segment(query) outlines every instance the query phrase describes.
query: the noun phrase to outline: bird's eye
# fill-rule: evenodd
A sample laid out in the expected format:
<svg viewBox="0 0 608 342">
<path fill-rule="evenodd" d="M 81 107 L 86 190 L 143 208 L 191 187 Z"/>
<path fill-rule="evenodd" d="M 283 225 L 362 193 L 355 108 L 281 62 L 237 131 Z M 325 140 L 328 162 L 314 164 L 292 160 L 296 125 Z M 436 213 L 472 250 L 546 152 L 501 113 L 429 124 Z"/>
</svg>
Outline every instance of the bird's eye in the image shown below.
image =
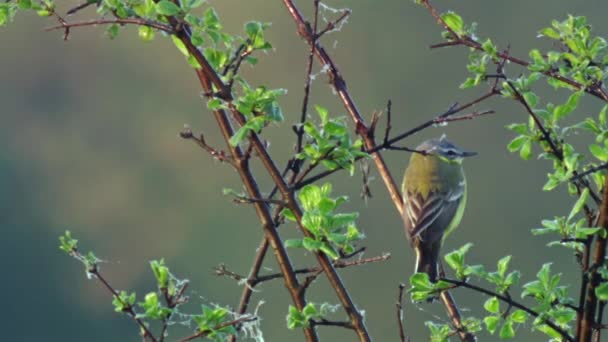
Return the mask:
<svg viewBox="0 0 608 342">
<path fill-rule="evenodd" d="M 448 150 L 447 153 L 449 156 L 454 156 L 456 154 L 454 150 Z"/>
</svg>

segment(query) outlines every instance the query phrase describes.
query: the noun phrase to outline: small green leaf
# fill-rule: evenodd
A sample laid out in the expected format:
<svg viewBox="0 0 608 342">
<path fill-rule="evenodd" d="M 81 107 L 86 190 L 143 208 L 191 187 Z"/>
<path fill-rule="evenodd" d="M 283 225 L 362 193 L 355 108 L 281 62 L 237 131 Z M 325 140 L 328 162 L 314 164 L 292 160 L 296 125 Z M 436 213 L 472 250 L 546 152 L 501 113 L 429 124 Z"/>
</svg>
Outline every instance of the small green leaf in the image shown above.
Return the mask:
<svg viewBox="0 0 608 342">
<path fill-rule="evenodd" d="M 153 28 L 146 26 L 140 26 L 138 32 L 140 38 L 145 41 L 150 41 L 154 39 L 155 33 Z"/>
<path fill-rule="evenodd" d="M 167 16 L 173 16 L 179 14 L 181 10 L 176 4 L 168 0 L 160 0 L 156 5 L 156 10 L 159 14 Z"/>
<path fill-rule="evenodd" d="M 589 147 L 590 152 L 598 159 L 605 162 L 608 161 L 608 152 L 603 148 L 597 145 L 593 144 L 592 143 Z"/>
<path fill-rule="evenodd" d="M 492 335 L 495 332 L 498 326 L 499 321 L 500 323 L 500 318 L 495 316 L 488 316 L 484 318 L 484 323 L 488 332 L 490 332 Z"/>
<path fill-rule="evenodd" d="M 524 311 L 520 309 L 517 309 L 519 310 L 515 310 L 511 315 L 510 318 L 513 322 L 520 323 L 520 324 L 525 323 L 525 322 L 527 318 L 527 313 Z"/>
<path fill-rule="evenodd" d="M 573 207 L 566 221 L 570 221 L 576 214 L 580 212 L 580 211 L 583 207 L 584 206 L 589 195 L 589 188 L 585 187 L 579 198 Z"/>
<path fill-rule="evenodd" d="M 464 26 L 462 18 L 457 14 L 453 12 L 448 12 L 441 15 L 441 17 L 447 26 L 457 34 L 459 35 L 463 33 L 464 31 Z"/>
<path fill-rule="evenodd" d="M 531 158 L 532 152 L 532 141 L 528 139 L 522 145 L 520 151 L 520 157 L 525 160 L 529 160 Z"/>
<path fill-rule="evenodd" d="M 510 339 L 514 337 L 515 335 L 515 331 L 513 327 L 513 322 L 508 320 L 507 320 L 500 329 L 499 336 L 502 339 Z"/>
<path fill-rule="evenodd" d="M 595 290 L 596 295 L 598 299 L 604 301 L 608 301 L 608 282 L 603 282 L 605 283 L 601 283 Z"/>
<path fill-rule="evenodd" d="M 484 304 L 484 308 L 489 312 L 494 313 L 498 313 L 500 304 L 498 298 L 496 297 L 490 297 Z"/>
<path fill-rule="evenodd" d="M 290 248 L 302 248 L 304 247 L 302 239 L 289 239 L 285 241 L 285 247 Z"/>
<path fill-rule="evenodd" d="M 419 289 L 430 290 L 433 288 L 433 284 L 430 281 L 429 275 L 426 273 L 414 273 L 410 278 L 410 285 L 415 289 Z"/>
<path fill-rule="evenodd" d="M 524 144 L 525 142 L 529 140 L 529 137 L 521 135 L 515 138 L 508 144 L 507 149 L 511 152 L 515 152 L 520 150 Z"/>
</svg>

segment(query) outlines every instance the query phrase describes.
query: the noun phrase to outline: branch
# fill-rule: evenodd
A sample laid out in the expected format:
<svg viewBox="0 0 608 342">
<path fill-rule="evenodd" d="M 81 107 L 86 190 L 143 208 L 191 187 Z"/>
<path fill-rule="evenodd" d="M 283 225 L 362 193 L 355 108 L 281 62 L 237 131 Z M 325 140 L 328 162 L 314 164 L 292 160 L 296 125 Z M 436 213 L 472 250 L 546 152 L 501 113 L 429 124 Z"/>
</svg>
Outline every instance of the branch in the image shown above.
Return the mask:
<svg viewBox="0 0 608 342">
<path fill-rule="evenodd" d="M 590 342 L 593 334 L 594 328 L 597 322 L 595 317 L 598 301 L 595 290 L 602 280 L 601 276 L 598 271 L 598 267 L 592 267 L 590 271 L 585 300 L 584 310 L 581 324 L 580 337 L 579 341 L 586 342 Z M 606 178 L 603 188 L 603 194 L 601 204 L 599 210 L 599 214 L 597 226 L 602 228 L 608 231 L 608 176 Z M 603 265 L 605 261 L 607 241 L 605 234 L 598 234 L 597 240 L 593 256 L 593 266 Z"/>
<path fill-rule="evenodd" d="M 310 51 L 308 57 L 306 72 L 304 92 L 301 114 L 299 125 L 296 133 L 297 137 L 296 153 L 300 153 L 302 150 L 303 139 L 304 133 L 304 124 L 306 120 L 309 97 L 312 78 L 312 70 L 315 50 L 316 44 L 311 44 Z M 315 43 L 318 38 L 317 32 L 318 26 L 319 4 L 319 0 L 313 0 L 314 11 L 313 22 L 313 26 L 312 28 L 315 41 Z"/>
<path fill-rule="evenodd" d="M 403 321 L 403 306 L 402 308 L 403 296 L 404 290 L 406 285 L 404 284 L 400 284 L 399 287 L 398 295 L 396 304 L 397 314 L 397 319 L 399 331 L 400 341 L 403 342 L 409 342 L 409 337 L 406 338 L 404 330 Z"/>
<path fill-rule="evenodd" d="M 573 176 L 568 180 L 572 182 L 573 182 L 593 173 L 606 169 L 608 169 L 608 163 L 605 163 L 589 169 L 577 174 L 578 175 Z"/>
<path fill-rule="evenodd" d="M 445 278 L 441 278 L 440 280 L 453 284 L 459 287 L 467 288 L 487 295 L 495 297 L 511 306 L 516 307 L 526 312 L 534 317 L 538 317 L 539 313 L 520 303 L 513 300 L 510 296 L 506 296 L 478 286 L 471 284 L 467 282 Z M 570 336 L 568 332 L 558 326 L 553 322 L 546 319 L 543 323 L 550 327 L 561 335 L 565 340 L 574 342 L 573 336 Z"/>
<path fill-rule="evenodd" d="M 274 273 L 266 275 L 258 276 L 254 278 L 248 278 L 228 270 L 224 264 L 221 264 L 214 268 L 214 273 L 219 276 L 226 276 L 240 282 L 246 278 L 249 286 L 254 287 L 260 283 L 284 277 L 282 273 Z M 384 255 L 352 261 L 337 261 L 333 263 L 334 267 L 339 268 L 346 268 L 354 266 L 359 266 L 370 263 L 385 261 L 391 258 L 391 254 L 382 254 Z M 294 270 L 294 273 L 299 274 L 313 274 L 324 270 L 319 267 L 308 267 Z"/>
<path fill-rule="evenodd" d="M 52 31 L 62 29 L 69 31 L 70 28 L 113 24 L 128 25 L 145 26 L 153 28 L 171 34 L 175 32 L 171 26 L 165 25 L 159 22 L 154 21 L 146 19 L 130 18 L 126 18 L 122 19 L 119 18 L 115 19 L 98 19 L 85 21 L 75 22 L 71 22 L 73 23 L 63 21 L 58 25 L 46 28 L 45 31 Z"/>
<path fill-rule="evenodd" d="M 180 133 L 180 137 L 184 139 L 193 141 L 204 150 L 208 152 L 212 157 L 222 162 L 226 162 L 235 167 L 237 166 L 231 156 L 227 156 L 225 152 L 214 148 L 207 144 L 204 138 L 204 136 L 202 133 L 199 137 L 195 137 L 192 133 L 191 129 L 189 127 L 185 127 L 183 131 Z"/>
</svg>

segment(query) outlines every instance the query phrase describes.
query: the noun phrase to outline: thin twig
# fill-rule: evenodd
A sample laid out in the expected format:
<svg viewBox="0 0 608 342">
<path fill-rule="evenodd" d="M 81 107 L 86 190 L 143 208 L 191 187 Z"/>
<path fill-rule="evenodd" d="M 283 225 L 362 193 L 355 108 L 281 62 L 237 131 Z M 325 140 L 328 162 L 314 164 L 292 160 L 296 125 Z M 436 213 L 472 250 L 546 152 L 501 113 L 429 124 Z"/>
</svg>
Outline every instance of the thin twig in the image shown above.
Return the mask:
<svg viewBox="0 0 608 342">
<path fill-rule="evenodd" d="M 234 161 L 233 157 L 229 156 L 223 151 L 214 148 L 207 144 L 203 134 L 198 137 L 194 136 L 190 128 L 185 126 L 184 131 L 180 132 L 180 137 L 187 140 L 191 140 L 194 142 L 204 150 L 208 152 L 212 157 L 222 162 L 226 162 L 236 168 L 236 164 Z"/>
<path fill-rule="evenodd" d="M 67 30 L 74 27 L 81 27 L 102 25 L 115 24 L 125 25 L 127 24 L 139 26 L 144 26 L 151 27 L 170 34 L 174 34 L 174 29 L 170 27 L 161 23 L 146 19 L 128 18 L 118 19 L 98 19 L 85 21 L 75 22 L 63 22 L 59 25 L 54 26 L 45 28 L 45 31 L 52 31 L 56 30 L 63 29 Z"/>
<path fill-rule="evenodd" d="M 336 29 L 336 27 L 339 27 L 341 22 L 350 16 L 351 12 L 349 9 L 345 9 L 341 15 L 340 17 L 333 21 L 329 21 L 326 26 L 326 27 L 316 34 L 317 38 L 317 39 L 330 32 Z"/>
<path fill-rule="evenodd" d="M 396 305 L 397 313 L 397 318 L 399 333 L 400 340 L 401 342 L 405 342 L 409 341 L 409 336 L 407 339 L 406 337 L 403 324 L 403 305 L 402 307 L 404 289 L 406 288 L 405 284 L 400 284 L 397 299 Z"/>
</svg>

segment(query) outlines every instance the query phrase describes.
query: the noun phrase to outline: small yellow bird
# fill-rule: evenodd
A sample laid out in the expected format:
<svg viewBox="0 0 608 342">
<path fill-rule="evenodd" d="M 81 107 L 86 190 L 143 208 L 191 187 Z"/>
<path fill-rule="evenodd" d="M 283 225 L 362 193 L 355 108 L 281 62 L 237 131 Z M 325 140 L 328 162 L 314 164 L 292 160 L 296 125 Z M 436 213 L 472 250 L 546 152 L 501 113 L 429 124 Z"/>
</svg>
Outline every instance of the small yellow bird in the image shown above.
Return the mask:
<svg viewBox="0 0 608 342">
<path fill-rule="evenodd" d="M 463 151 L 452 143 L 444 135 L 440 138 L 428 140 L 419 145 L 416 149 L 420 153 L 413 153 L 405 173 L 402 186 L 403 200 L 404 207 L 402 216 L 405 224 L 405 231 L 417 255 L 416 266 L 416 272 L 424 272 L 428 274 L 431 281 L 435 282 L 437 278 L 439 253 L 443 242 L 447 235 L 457 227 L 462 218 L 466 203 L 467 191 L 465 175 L 462 166 L 462 162 L 465 157 L 473 156 L 478 153 Z"/>
</svg>

